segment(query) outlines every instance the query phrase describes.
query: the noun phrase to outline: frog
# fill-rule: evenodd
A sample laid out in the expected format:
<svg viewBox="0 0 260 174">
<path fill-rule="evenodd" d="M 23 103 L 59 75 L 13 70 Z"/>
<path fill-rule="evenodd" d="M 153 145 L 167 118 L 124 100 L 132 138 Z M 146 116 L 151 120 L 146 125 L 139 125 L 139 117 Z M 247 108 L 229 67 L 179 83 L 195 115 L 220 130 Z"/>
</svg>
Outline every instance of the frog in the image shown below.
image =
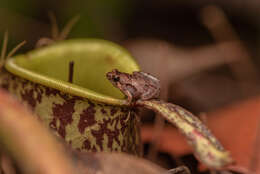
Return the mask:
<svg viewBox="0 0 260 174">
<path fill-rule="evenodd" d="M 131 74 L 123 72 L 118 71 L 117 69 L 113 69 L 112 71 L 107 73 L 106 76 L 108 80 L 112 83 L 112 85 L 119 89 L 121 92 L 127 96 L 127 104 L 131 104 L 137 101 L 138 100 L 143 100 L 158 99 L 160 95 L 160 80 L 148 73 L 140 71 L 135 71 Z"/>
</svg>

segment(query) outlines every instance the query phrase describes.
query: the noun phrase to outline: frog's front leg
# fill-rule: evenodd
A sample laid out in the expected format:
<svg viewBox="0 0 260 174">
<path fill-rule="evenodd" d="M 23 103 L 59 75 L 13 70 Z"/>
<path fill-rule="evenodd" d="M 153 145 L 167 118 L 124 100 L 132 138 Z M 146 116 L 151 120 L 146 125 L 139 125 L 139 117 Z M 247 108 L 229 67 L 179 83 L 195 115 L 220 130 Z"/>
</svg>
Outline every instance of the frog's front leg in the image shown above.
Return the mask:
<svg viewBox="0 0 260 174">
<path fill-rule="evenodd" d="M 140 98 L 140 94 L 134 86 L 130 85 L 125 85 L 123 88 L 122 92 L 127 96 L 127 104 L 130 105 L 136 100 Z"/>
<path fill-rule="evenodd" d="M 133 97 L 130 91 L 124 91 L 124 93 L 127 97 L 127 103 L 125 104 L 130 105 L 131 105 L 132 101 L 133 101 Z"/>
</svg>

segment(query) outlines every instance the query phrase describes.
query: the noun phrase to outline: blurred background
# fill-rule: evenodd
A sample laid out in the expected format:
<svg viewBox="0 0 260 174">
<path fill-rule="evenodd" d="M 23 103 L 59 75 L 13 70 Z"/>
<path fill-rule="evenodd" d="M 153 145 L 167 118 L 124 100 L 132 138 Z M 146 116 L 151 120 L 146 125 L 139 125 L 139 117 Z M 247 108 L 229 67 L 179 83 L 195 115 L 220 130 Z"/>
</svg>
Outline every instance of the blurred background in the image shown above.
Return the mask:
<svg viewBox="0 0 260 174">
<path fill-rule="evenodd" d="M 24 39 L 28 42 L 18 53 L 22 53 L 34 49 L 38 40 L 43 37 L 52 38 L 52 24 L 49 15 L 51 11 L 56 18 L 60 32 L 72 18 L 79 14 L 80 18 L 73 26 L 67 38 L 99 38 L 113 41 L 128 49 L 137 60 L 143 70 L 156 76 L 161 80 L 162 86 L 161 98 L 179 105 L 200 116 L 231 151 L 240 165 L 247 168 L 251 165 L 250 160 L 254 151 L 254 143 L 258 124 L 254 126 L 246 123 L 250 118 L 253 123 L 258 123 L 258 117 L 254 111 L 251 115 L 244 115 L 248 120 L 236 122 L 238 117 L 235 113 L 233 118 L 226 118 L 225 112 L 229 112 L 229 116 L 233 114 L 228 107 L 234 105 L 241 109 L 240 102 L 250 101 L 259 103 L 259 90 L 260 38 L 260 1 L 254 0 L 213 0 L 209 1 L 201 0 L 192 1 L 170 0 L 157 1 L 153 0 L 66 0 L 0 0 L 0 37 L 2 41 L 5 30 L 9 30 L 9 50 Z M 183 141 L 179 136 L 174 134 L 175 129 L 155 118 L 155 114 L 148 111 L 142 111 L 142 118 L 143 124 L 142 133 L 144 144 L 144 155 L 148 158 L 167 168 L 172 168 L 184 163 L 194 172 L 209 172 L 199 165 L 185 144 L 179 143 Z M 243 136 L 253 135 L 251 139 L 240 138 L 232 141 L 237 147 L 231 145 L 230 138 L 240 128 L 244 126 L 246 132 L 242 132 Z M 159 140 L 164 146 L 157 143 L 162 135 L 167 138 Z M 175 139 L 168 137 L 169 129 Z M 229 128 L 226 133 L 220 130 L 225 128 L 225 126 Z M 171 145 L 171 141 L 175 141 L 176 146 L 166 147 Z M 244 146 L 240 141 L 251 142 Z M 220 121 L 221 125 L 215 123 Z M 157 129 L 152 128 L 157 125 Z"/>
</svg>

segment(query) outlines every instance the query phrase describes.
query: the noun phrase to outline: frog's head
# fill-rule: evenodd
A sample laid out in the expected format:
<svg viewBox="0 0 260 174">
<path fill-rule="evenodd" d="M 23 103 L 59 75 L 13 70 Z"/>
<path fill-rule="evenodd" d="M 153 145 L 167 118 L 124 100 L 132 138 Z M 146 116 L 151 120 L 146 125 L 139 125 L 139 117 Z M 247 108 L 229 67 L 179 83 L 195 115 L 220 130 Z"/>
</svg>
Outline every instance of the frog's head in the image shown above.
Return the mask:
<svg viewBox="0 0 260 174">
<path fill-rule="evenodd" d="M 123 74 L 116 69 L 111 70 L 113 71 L 107 73 L 106 76 L 109 81 L 115 86 L 117 87 L 119 85 L 120 81 L 120 76 Z"/>
</svg>

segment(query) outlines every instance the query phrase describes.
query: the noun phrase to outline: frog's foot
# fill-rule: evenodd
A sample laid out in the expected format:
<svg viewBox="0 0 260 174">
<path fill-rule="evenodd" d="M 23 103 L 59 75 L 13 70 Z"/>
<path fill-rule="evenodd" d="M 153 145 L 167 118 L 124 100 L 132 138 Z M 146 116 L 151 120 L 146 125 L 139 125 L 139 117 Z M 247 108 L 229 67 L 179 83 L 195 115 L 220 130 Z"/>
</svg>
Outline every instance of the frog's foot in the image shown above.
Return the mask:
<svg viewBox="0 0 260 174">
<path fill-rule="evenodd" d="M 136 105 L 136 101 L 131 98 L 128 97 L 126 101 L 126 105 L 132 107 L 134 107 Z"/>
<path fill-rule="evenodd" d="M 172 169 L 168 170 L 165 174 L 191 174 L 189 169 L 185 166 L 179 166 L 179 167 Z"/>
</svg>

